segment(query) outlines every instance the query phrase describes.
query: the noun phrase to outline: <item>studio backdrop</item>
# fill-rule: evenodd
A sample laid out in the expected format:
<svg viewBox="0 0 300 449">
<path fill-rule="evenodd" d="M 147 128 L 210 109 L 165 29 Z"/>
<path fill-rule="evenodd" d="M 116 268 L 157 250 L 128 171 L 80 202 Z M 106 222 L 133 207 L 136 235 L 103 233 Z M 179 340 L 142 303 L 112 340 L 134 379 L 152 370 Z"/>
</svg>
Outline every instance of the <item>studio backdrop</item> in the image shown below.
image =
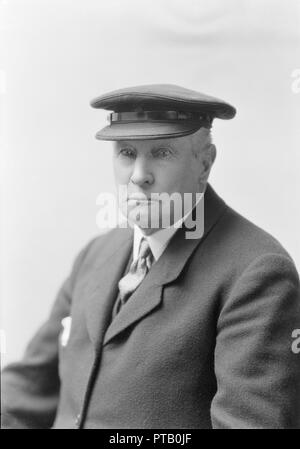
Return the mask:
<svg viewBox="0 0 300 449">
<path fill-rule="evenodd" d="M 114 192 L 111 144 L 94 139 L 96 131 L 105 125 L 107 113 L 90 108 L 89 101 L 96 96 L 114 89 L 142 84 L 161 83 L 177 84 L 222 98 L 237 107 L 237 116 L 231 121 L 214 120 L 212 134 L 217 150 L 217 158 L 209 179 L 216 191 L 231 206 L 276 237 L 289 252 L 300 270 L 299 155 L 300 133 L 299 123 L 300 101 L 300 2 L 296 0 L 161 0 L 1 0 L 0 4 L 1 196 L 1 335 L 2 365 L 19 358 L 32 334 L 46 318 L 60 286 L 69 273 L 75 256 L 90 239 L 101 232 L 96 223 L 98 209 L 96 200 L 100 192 Z"/>
</svg>

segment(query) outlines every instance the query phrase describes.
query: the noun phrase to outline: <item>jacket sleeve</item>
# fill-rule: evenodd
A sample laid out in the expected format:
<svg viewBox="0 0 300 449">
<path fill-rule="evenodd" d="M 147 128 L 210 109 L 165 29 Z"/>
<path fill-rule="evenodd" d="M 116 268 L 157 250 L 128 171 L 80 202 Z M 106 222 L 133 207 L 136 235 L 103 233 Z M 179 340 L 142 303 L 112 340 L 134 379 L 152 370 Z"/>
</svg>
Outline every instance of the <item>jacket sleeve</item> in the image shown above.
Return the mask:
<svg viewBox="0 0 300 449">
<path fill-rule="evenodd" d="M 1 374 L 1 428 L 50 428 L 54 422 L 58 402 L 60 386 L 58 371 L 58 363 L 59 335 L 61 331 L 61 320 L 70 314 L 70 310 L 73 286 L 79 269 L 91 243 L 91 241 L 79 254 L 75 261 L 70 275 L 65 281 L 59 290 L 48 320 L 37 332 L 28 345 L 22 360 L 5 367 Z"/>
<path fill-rule="evenodd" d="M 293 263 L 287 256 L 279 254 L 266 254 L 255 260 L 243 273 L 236 283 L 219 316 L 215 354 L 215 369 L 217 381 L 217 392 L 212 402 L 211 413 L 213 428 L 299 428 L 300 378 L 300 355 L 292 352 L 292 331 L 300 327 L 300 307 L 299 278 Z"/>
</svg>

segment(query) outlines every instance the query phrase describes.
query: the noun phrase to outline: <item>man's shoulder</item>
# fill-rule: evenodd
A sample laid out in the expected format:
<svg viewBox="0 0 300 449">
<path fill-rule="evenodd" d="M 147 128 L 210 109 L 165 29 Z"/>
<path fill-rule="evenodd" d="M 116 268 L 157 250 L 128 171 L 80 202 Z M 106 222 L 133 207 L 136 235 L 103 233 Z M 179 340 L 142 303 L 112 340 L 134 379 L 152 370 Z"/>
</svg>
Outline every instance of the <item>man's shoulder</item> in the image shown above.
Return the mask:
<svg viewBox="0 0 300 449">
<path fill-rule="evenodd" d="M 115 227 L 104 231 L 99 234 L 93 238 L 90 242 L 90 248 L 100 249 L 109 246 L 118 249 L 120 244 L 121 245 L 126 242 L 133 237 L 133 229 L 129 226 L 123 228 L 121 227 Z"/>
<path fill-rule="evenodd" d="M 108 230 L 99 234 L 88 240 L 88 243 L 81 250 L 77 257 L 78 263 L 86 262 L 84 263 L 94 264 L 100 261 L 98 259 L 104 260 L 109 256 L 111 256 L 120 249 L 124 245 L 133 237 L 133 232 L 130 227 L 124 228 L 117 227 Z"/>
<path fill-rule="evenodd" d="M 292 260 L 290 255 L 280 242 L 270 233 L 263 229 L 258 225 L 235 210 L 216 194 L 212 187 L 209 185 L 207 190 L 208 194 L 207 198 L 210 203 L 210 209 L 217 207 L 222 203 L 221 213 L 215 223 L 209 235 L 209 241 L 210 245 L 217 245 L 219 255 L 232 256 L 232 262 L 236 261 L 240 262 L 244 259 L 246 263 L 264 254 L 278 254 Z"/>
<path fill-rule="evenodd" d="M 232 208 L 227 205 L 226 218 L 231 228 L 232 233 L 235 238 L 239 237 L 239 240 L 244 241 L 246 245 L 253 244 L 256 249 L 264 251 L 272 251 L 277 252 L 290 257 L 286 250 L 276 237 L 269 232 L 264 229 Z"/>
<path fill-rule="evenodd" d="M 209 272 L 210 284 L 217 286 L 218 290 L 224 293 L 222 301 L 227 302 L 236 287 L 238 292 L 246 292 L 244 297 L 252 298 L 249 292 L 252 288 L 258 291 L 272 285 L 277 292 L 280 297 L 282 288 L 286 286 L 298 297 L 295 301 L 299 301 L 299 275 L 292 257 L 277 239 L 269 233 L 227 205 L 224 212 L 212 231 L 207 237 L 207 241 L 203 243 L 204 247 L 201 251 L 201 244 L 197 256 L 196 266 L 202 266 L 205 259 L 205 268 L 204 273 Z"/>
<path fill-rule="evenodd" d="M 296 269 L 294 262 L 290 254 L 276 238 L 268 232 L 242 215 L 232 208 L 228 205 L 216 232 L 220 234 L 219 243 L 222 249 L 230 258 L 233 263 L 236 263 L 245 268 L 256 260 L 263 258 L 267 256 L 271 256 L 276 259 L 286 260 L 288 264 Z"/>
</svg>

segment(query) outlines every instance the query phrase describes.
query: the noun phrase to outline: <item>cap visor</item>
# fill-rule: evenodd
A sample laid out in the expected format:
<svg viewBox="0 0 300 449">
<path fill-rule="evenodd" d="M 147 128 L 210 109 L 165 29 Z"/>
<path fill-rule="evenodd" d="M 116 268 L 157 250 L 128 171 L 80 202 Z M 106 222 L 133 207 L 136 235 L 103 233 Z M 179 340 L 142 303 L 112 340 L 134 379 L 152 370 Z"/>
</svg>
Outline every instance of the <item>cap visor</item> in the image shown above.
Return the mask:
<svg viewBox="0 0 300 449">
<path fill-rule="evenodd" d="M 160 122 L 156 123 L 152 122 L 115 123 L 104 128 L 97 132 L 96 138 L 100 140 L 114 141 L 121 140 L 147 140 L 180 137 L 194 133 L 203 125 L 197 121 L 185 121 L 184 123 Z"/>
</svg>

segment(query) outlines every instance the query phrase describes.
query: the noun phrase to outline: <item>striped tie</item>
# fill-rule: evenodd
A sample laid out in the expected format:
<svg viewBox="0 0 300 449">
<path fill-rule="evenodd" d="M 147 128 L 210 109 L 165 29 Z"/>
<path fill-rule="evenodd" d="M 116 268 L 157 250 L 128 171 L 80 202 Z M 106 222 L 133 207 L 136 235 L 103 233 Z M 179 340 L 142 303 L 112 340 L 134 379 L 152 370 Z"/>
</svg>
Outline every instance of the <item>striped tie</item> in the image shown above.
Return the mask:
<svg viewBox="0 0 300 449">
<path fill-rule="evenodd" d="M 138 258 L 132 262 L 129 271 L 118 283 L 120 295 L 120 300 L 123 306 L 129 297 L 137 288 L 141 283 L 147 274 L 151 267 L 153 262 L 153 255 L 151 251 L 150 247 L 146 239 L 142 238 L 140 245 Z"/>
</svg>

